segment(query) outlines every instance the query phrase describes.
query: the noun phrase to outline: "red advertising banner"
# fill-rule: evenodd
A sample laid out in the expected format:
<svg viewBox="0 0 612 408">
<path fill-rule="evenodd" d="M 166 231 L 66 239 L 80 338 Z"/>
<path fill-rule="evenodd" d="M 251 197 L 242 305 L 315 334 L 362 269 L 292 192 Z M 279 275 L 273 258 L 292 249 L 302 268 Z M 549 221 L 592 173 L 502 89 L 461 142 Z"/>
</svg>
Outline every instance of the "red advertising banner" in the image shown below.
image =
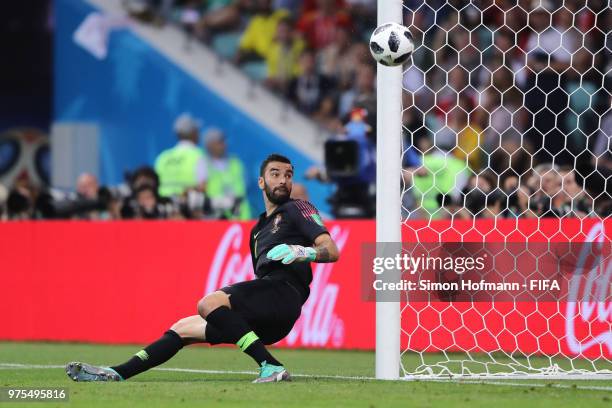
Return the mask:
<svg viewBox="0 0 612 408">
<path fill-rule="evenodd" d="M 144 343 L 153 340 L 180 318 L 197 313 L 196 303 L 202 296 L 228 284 L 254 278 L 249 249 L 249 233 L 252 223 L 219 222 L 129 222 L 107 223 L 81 222 L 34 222 L 0 223 L 0 311 L 0 339 L 78 341 L 113 343 Z M 370 221 L 327 223 L 342 253 L 341 260 L 334 264 L 314 264 L 310 298 L 303 308 L 302 315 L 293 330 L 280 345 L 288 347 L 325 347 L 359 349 L 371 349 L 374 343 L 374 304 L 360 301 L 359 249 L 361 241 L 374 239 L 374 223 Z"/>
<path fill-rule="evenodd" d="M 247 242 L 252 223 L 218 222 L 28 222 L 0 223 L 0 340 L 25 340 L 82 341 L 108 343 L 145 343 L 155 339 L 181 317 L 196 314 L 196 302 L 205 294 L 225 285 L 254 277 Z M 402 347 L 431 351 L 467 349 L 474 351 L 512 351 L 612 358 L 612 306 L 610 302 L 583 301 L 568 303 L 474 303 L 420 302 L 402 306 Z M 375 303 L 362 301 L 360 269 L 362 243 L 375 241 L 374 221 L 341 221 L 326 223 L 341 251 L 341 258 L 336 264 L 313 264 L 314 277 L 310 297 L 295 328 L 279 346 L 354 349 L 374 349 Z M 403 241 L 453 241 L 498 242 L 505 239 L 516 242 L 574 242 L 611 240 L 612 222 L 601 223 L 596 220 L 533 220 L 498 221 L 415 223 L 403 227 Z M 603 265 L 606 270 L 612 271 L 612 265 Z M 581 290 L 599 290 L 593 286 Z"/>
</svg>

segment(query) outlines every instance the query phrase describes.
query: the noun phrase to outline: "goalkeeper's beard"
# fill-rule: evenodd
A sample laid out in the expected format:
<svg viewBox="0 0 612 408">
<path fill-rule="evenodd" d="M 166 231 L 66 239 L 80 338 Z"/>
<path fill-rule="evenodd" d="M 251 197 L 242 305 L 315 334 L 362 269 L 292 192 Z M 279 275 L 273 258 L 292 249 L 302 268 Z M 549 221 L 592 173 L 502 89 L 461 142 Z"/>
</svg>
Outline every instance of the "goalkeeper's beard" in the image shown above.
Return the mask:
<svg viewBox="0 0 612 408">
<path fill-rule="evenodd" d="M 269 201 L 275 205 L 279 206 L 285 203 L 289 200 L 290 196 L 290 190 L 285 186 L 281 187 L 277 187 L 273 190 L 268 184 L 264 182 L 264 191 Z"/>
</svg>

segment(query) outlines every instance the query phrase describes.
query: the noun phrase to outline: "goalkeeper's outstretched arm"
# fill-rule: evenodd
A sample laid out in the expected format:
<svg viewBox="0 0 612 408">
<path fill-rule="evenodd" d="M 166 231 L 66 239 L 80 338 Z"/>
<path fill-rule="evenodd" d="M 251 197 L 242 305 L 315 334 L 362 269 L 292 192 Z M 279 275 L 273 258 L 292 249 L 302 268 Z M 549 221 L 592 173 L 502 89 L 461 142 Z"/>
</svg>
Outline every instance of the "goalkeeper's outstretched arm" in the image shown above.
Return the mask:
<svg viewBox="0 0 612 408">
<path fill-rule="evenodd" d="M 313 246 L 316 252 L 314 262 L 321 263 L 325 263 L 336 262 L 339 258 L 339 251 L 334 241 L 329 234 L 321 234 L 316 238 Z"/>
</svg>

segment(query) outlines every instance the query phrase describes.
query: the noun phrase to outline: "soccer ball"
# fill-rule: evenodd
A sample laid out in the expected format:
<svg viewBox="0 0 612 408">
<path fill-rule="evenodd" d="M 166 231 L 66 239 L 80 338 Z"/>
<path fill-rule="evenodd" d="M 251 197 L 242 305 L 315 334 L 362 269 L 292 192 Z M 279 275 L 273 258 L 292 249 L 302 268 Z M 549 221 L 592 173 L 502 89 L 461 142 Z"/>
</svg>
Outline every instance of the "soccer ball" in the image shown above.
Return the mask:
<svg viewBox="0 0 612 408">
<path fill-rule="evenodd" d="M 413 37 L 407 28 L 394 22 L 381 25 L 375 29 L 370 39 L 369 47 L 372 55 L 376 61 L 386 66 L 397 66 L 402 64 L 407 61 L 412 54 L 414 47 Z"/>
</svg>

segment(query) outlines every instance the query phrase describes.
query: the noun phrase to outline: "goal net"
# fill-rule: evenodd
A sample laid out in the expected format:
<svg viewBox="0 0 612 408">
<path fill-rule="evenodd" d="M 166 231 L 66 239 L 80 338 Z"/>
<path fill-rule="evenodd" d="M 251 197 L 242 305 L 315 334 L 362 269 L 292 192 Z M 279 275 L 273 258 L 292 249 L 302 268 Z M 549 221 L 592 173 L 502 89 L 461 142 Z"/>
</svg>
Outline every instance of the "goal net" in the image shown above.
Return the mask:
<svg viewBox="0 0 612 408">
<path fill-rule="evenodd" d="M 557 280 L 562 290 L 555 292 L 542 288 L 490 293 L 485 289 L 473 291 L 437 289 L 403 293 L 400 305 L 400 376 L 407 378 L 491 377 L 602 378 L 612 376 L 612 322 L 610 241 L 612 237 L 612 179 L 610 85 L 610 11 L 606 1 L 556 1 L 550 0 L 492 1 L 403 1 L 402 19 L 414 37 L 416 50 L 402 72 L 401 234 L 403 243 L 481 243 L 484 251 L 492 251 L 487 245 L 504 244 L 504 257 L 488 265 L 497 281 L 509 280 L 509 271 L 538 282 Z M 543 247 L 524 246 L 517 250 L 516 243 L 538 243 L 556 254 L 558 262 L 547 269 L 537 265 Z M 431 282 L 451 279 L 437 272 Z M 559 252 L 567 255 L 573 260 L 560 262 Z M 379 120 L 379 149 L 384 142 Z M 383 311 L 376 316 L 393 316 Z M 534 258 L 534 264 L 520 262 Z M 509 270 L 500 266 L 515 265 Z"/>
</svg>

